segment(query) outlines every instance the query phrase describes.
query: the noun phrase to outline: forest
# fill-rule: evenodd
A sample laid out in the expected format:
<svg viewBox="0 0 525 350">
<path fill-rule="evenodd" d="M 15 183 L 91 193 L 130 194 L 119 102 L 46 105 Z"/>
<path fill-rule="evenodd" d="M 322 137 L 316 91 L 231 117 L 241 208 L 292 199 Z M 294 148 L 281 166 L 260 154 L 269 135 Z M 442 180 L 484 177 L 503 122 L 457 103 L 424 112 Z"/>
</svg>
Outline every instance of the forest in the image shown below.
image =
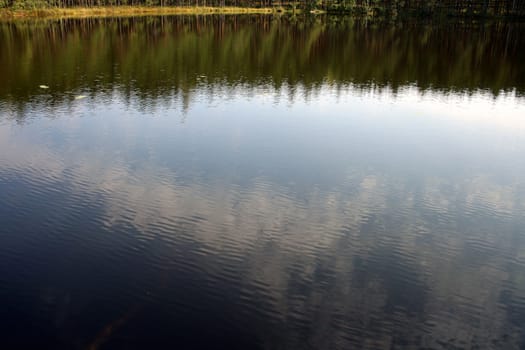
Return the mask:
<svg viewBox="0 0 525 350">
<path fill-rule="evenodd" d="M 401 14 L 418 16 L 422 17 L 429 16 L 494 17 L 525 17 L 525 1 L 521 0 L 292 0 L 158 0 L 0 0 L 0 8 L 12 10 L 30 10 L 46 8 L 74 8 L 79 7 L 83 8 L 115 6 L 168 7 L 231 7 L 274 8 L 280 11 L 294 10 L 317 11 L 363 15 L 396 16 Z"/>
</svg>

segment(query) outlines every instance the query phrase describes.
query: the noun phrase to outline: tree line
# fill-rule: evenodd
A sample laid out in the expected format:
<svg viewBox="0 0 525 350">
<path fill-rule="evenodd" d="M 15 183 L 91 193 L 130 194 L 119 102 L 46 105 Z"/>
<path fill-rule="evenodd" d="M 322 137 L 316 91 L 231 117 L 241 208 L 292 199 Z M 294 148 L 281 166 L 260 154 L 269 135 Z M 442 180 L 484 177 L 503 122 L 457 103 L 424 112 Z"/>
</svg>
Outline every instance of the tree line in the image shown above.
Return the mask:
<svg viewBox="0 0 525 350">
<path fill-rule="evenodd" d="M 464 16 L 525 16 L 525 1 L 521 0 L 0 0 L 0 8 L 19 9 L 56 8 L 111 6 L 194 6 L 203 6 L 224 7 L 228 6 L 251 7 L 272 7 L 309 10 L 324 10 L 330 12 L 335 12 L 374 15 L 390 15 L 407 14 L 423 16 L 441 15 Z"/>
</svg>

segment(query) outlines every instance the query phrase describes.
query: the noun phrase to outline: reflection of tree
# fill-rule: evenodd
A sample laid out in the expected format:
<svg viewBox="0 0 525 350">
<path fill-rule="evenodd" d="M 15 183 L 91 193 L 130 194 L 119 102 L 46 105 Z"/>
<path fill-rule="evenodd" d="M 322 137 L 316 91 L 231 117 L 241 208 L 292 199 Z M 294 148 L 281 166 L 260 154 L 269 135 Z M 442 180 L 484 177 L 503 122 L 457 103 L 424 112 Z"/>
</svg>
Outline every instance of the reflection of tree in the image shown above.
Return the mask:
<svg viewBox="0 0 525 350">
<path fill-rule="evenodd" d="M 97 92 L 118 90 L 123 94 L 143 99 L 165 97 L 178 92 L 187 99 L 198 86 L 221 82 L 222 86 L 244 85 L 254 87 L 269 83 L 278 89 L 285 85 L 292 89 L 300 84 L 307 92 L 325 82 L 336 85 L 350 83 L 366 88 L 372 84 L 379 87 L 388 85 L 395 91 L 402 86 L 415 83 L 420 89 L 459 90 L 471 91 L 484 88 L 495 94 L 502 90 L 516 89 L 520 95 L 524 92 L 523 77 L 525 73 L 522 63 L 525 59 L 524 39 L 512 24 L 475 25 L 471 26 L 462 24 L 438 26 L 403 24 L 362 24 L 343 19 L 299 22 L 269 17 L 206 16 L 202 17 L 176 17 L 45 21 L 38 24 L 21 22 L 1 23 L 0 28 L 0 75 L 4 79 L 0 89 L 0 100 L 11 100 L 23 105 L 41 93 L 51 94 L 54 99 L 63 100 L 66 93 L 80 90 Z M 50 85 L 51 89 L 44 91 L 37 89 L 40 84 Z"/>
</svg>

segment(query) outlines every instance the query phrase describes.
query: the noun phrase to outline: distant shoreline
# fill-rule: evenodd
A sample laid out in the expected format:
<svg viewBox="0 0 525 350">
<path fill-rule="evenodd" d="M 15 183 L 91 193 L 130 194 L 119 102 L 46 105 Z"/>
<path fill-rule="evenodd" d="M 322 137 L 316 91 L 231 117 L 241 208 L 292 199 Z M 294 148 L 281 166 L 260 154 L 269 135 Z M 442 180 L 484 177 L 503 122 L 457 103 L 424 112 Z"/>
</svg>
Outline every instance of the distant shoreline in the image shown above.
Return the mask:
<svg viewBox="0 0 525 350">
<path fill-rule="evenodd" d="M 352 16 L 358 18 L 435 18 L 439 19 L 448 18 L 481 20 L 485 19 L 508 20 L 525 20 L 525 12 L 505 13 L 486 13 L 460 11 L 456 12 L 443 12 L 443 9 L 437 9 L 433 12 L 426 9 L 409 8 L 398 11 L 391 8 L 378 6 L 374 7 L 361 6 L 343 7 L 336 3 L 331 7 L 317 8 L 306 8 L 288 3 L 282 2 L 277 6 L 254 7 L 232 6 L 159 6 L 125 5 L 82 7 L 52 7 L 28 8 L 0 8 L 0 20 L 27 19 L 50 18 L 55 19 L 70 18 L 125 17 L 174 15 L 196 15 L 229 14 L 235 15 L 246 14 L 296 14 L 301 13 L 338 15 L 343 16 Z"/>
<path fill-rule="evenodd" d="M 0 9 L 0 18 L 7 19 L 42 18 L 75 18 L 98 17 L 130 16 L 184 14 L 192 15 L 203 14 L 269 14 L 286 11 L 282 8 L 267 7 L 261 8 L 237 7 L 230 7 L 180 6 L 148 7 L 146 6 L 102 6 L 100 7 L 84 7 L 62 8 L 47 8 L 28 10 L 24 9 L 22 10 Z"/>
</svg>

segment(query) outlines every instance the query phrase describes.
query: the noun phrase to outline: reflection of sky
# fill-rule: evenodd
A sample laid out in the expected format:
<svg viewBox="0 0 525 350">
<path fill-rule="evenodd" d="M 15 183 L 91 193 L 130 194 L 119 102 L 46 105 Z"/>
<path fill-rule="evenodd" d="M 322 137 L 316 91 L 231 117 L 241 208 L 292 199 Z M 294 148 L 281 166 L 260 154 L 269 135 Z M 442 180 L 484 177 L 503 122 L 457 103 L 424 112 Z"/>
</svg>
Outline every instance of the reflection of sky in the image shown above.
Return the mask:
<svg viewBox="0 0 525 350">
<path fill-rule="evenodd" d="M 316 103 L 299 99 L 291 104 L 282 93 L 282 101 L 268 92 L 243 99 L 241 90 L 221 102 L 207 100 L 205 95 L 196 94 L 194 105 L 183 115 L 175 101 L 171 107 L 157 108 L 154 115 L 120 102 L 97 104 L 95 100 L 80 100 L 63 110 L 57 109 L 50 115 L 43 114 L 19 125 L 4 120 L 1 127 L 0 156 L 3 171 L 23 171 L 27 168 L 37 171 L 43 176 L 61 177 L 65 171 L 73 171 L 89 179 L 100 179 L 110 186 L 128 178 L 135 178 L 137 191 L 149 182 L 162 176 L 163 183 L 227 183 L 241 186 L 249 186 L 261 179 L 300 195 L 316 188 L 323 191 L 338 191 L 346 186 L 348 191 L 369 176 L 397 183 L 411 190 L 425 190 L 424 185 L 452 186 L 449 193 L 458 193 L 458 185 L 493 207 L 513 208 L 518 201 L 510 197 L 522 189 L 521 176 L 525 169 L 525 161 L 519 156 L 525 153 L 525 105 L 511 96 L 501 96 L 495 99 L 481 94 L 470 96 L 421 95 L 415 90 L 407 89 L 394 96 L 388 93 L 355 93 L 350 91 L 336 93 L 328 88 L 316 96 Z M 129 193 L 123 188 L 119 193 Z"/>
<path fill-rule="evenodd" d="M 193 104 L 187 112 L 181 112 L 176 100 L 170 106 L 157 107 L 154 114 L 116 100 L 112 103 L 97 104 L 96 99 L 76 101 L 64 109 L 56 108 L 52 112 L 32 115 L 32 119 L 17 125 L 4 119 L 1 125 L 1 158 L 3 171 L 22 171 L 26 168 L 38 170 L 44 176 L 60 176 L 66 169 L 74 170 L 87 178 L 104 178 L 120 172 L 125 177 L 138 177 L 147 182 L 161 174 L 168 183 L 176 180 L 184 183 L 220 181 L 245 186 L 260 178 L 300 194 L 315 187 L 323 191 L 338 190 L 352 177 L 387 177 L 413 189 L 418 189 L 428 183 L 447 183 L 451 186 L 462 186 L 476 193 L 494 206 L 513 207 L 512 201 L 504 192 L 516 192 L 520 187 L 525 165 L 522 155 L 525 150 L 525 104 L 511 95 L 494 98 L 483 94 L 468 96 L 421 94 L 409 88 L 397 93 L 337 91 L 326 88 L 317 93 L 315 101 L 298 99 L 291 103 L 283 92 L 277 98 L 271 91 L 246 97 L 242 90 L 211 102 L 205 94 L 196 93 Z"/>
<path fill-rule="evenodd" d="M 107 159 L 117 155 L 127 162 L 139 162 L 152 157 L 171 170 L 183 164 L 182 172 L 187 171 L 189 162 L 202 172 L 244 172 L 249 176 L 261 175 L 279 177 L 284 181 L 301 179 L 316 183 L 331 183 L 350 170 L 371 166 L 388 171 L 397 171 L 402 175 L 416 175 L 427 170 L 432 174 L 440 173 L 464 175 L 475 168 L 486 171 L 493 167 L 512 167 L 507 171 L 514 172 L 523 164 L 517 157 L 524 148 L 523 136 L 525 103 L 511 95 L 502 95 L 496 98 L 481 93 L 470 96 L 445 95 L 429 92 L 422 95 L 415 89 L 408 88 L 394 95 L 388 91 L 364 92 L 349 90 L 338 91 L 325 87 L 305 100 L 296 96 L 293 102 L 289 100 L 286 91 L 275 92 L 268 89 L 247 93 L 242 89 L 211 98 L 204 92 L 196 92 L 188 111 L 182 111 L 180 101 L 174 100 L 154 107 L 125 104 L 116 95 L 115 102 L 98 103 L 98 98 L 75 101 L 63 108 L 57 107 L 47 111 L 44 107 L 28 114 L 36 120 L 29 120 L 16 132 L 29 137 L 31 141 L 40 139 L 49 147 L 77 156 L 78 148 L 84 151 L 102 152 Z M 504 176 L 507 172 L 495 170 L 492 175 Z"/>
<path fill-rule="evenodd" d="M 317 345 L 329 331 L 335 341 L 344 344 L 348 331 L 357 321 L 366 323 L 385 322 L 379 329 L 394 329 L 396 319 L 406 326 L 395 331 L 407 334 L 407 323 L 429 335 L 427 346 L 436 345 L 436 339 L 451 339 L 458 344 L 499 338 L 507 332 L 506 344 L 517 344 L 523 335 L 506 310 L 525 296 L 521 270 L 525 265 L 524 242 L 519 229 L 524 223 L 525 123 L 525 103 L 509 94 L 494 98 L 482 93 L 466 96 L 420 93 L 408 88 L 397 93 L 345 90 L 337 92 L 325 86 L 309 98 L 289 100 L 286 93 L 267 90 L 251 94 L 241 89 L 210 100 L 208 95 L 197 90 L 186 112 L 178 99 L 155 107 L 126 104 L 117 96 L 114 102 L 97 103 L 97 98 L 74 101 L 69 106 L 35 114 L 20 123 L 6 118 L 0 124 L 0 183 L 21 183 L 21 192 L 29 191 L 33 199 L 45 201 L 47 195 L 38 196 L 38 187 L 56 187 L 85 206 L 103 201 L 100 225 L 110 229 L 124 223 L 139 231 L 145 240 L 164 239 L 177 245 L 186 240 L 199 243 L 208 259 L 223 267 L 242 263 L 247 281 L 266 290 L 277 313 L 285 320 L 300 312 L 315 322 L 310 336 Z M 16 195 L 12 188 L 0 204 L 7 207 Z M 391 340 L 383 331 L 376 344 L 388 344 Z M 503 306 L 499 300 L 510 293 L 516 299 Z M 173 229 L 183 221 L 188 232 Z"/>
</svg>

